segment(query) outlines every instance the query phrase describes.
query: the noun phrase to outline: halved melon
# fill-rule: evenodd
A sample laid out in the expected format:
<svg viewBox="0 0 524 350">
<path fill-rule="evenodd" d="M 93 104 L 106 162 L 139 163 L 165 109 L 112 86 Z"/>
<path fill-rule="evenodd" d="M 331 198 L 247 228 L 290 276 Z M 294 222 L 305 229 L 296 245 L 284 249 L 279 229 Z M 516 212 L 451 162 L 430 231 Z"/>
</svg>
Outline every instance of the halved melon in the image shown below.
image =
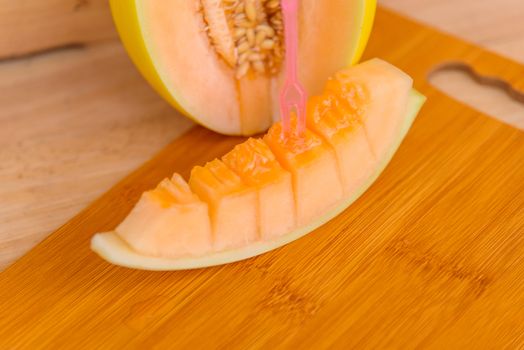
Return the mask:
<svg viewBox="0 0 524 350">
<path fill-rule="evenodd" d="M 383 61 L 375 59 L 339 72 L 328 82 L 324 94 L 311 99 L 308 105 L 307 129 L 303 135 L 281 135 L 281 123 L 276 123 L 262 140 L 251 139 L 240 145 L 223 157 L 223 161 L 216 160 L 203 167 L 194 168 L 189 183 L 192 190 L 209 205 L 212 246 L 200 244 L 203 231 L 195 231 L 195 248 L 191 250 L 176 243 L 180 234 L 187 243 L 187 230 L 198 217 L 169 227 L 169 220 L 160 221 L 163 209 L 181 201 L 167 196 L 162 198 L 161 204 L 147 211 L 136 209 L 144 206 L 143 198 L 116 231 L 94 235 L 91 243 L 92 249 L 109 262 L 119 265 L 141 269 L 164 270 L 197 268 L 231 262 L 251 257 L 279 247 L 312 231 L 344 210 L 368 188 L 387 165 L 409 129 L 426 98 L 411 88 L 411 79 L 398 69 Z M 161 237 L 172 237 L 169 247 L 174 250 L 168 252 L 157 246 L 163 242 L 157 238 L 162 231 Z M 144 228 L 147 220 L 151 220 L 150 227 Z"/>
<path fill-rule="evenodd" d="M 204 126 L 221 133 L 249 135 L 266 130 L 273 122 L 273 116 L 277 116 L 278 93 L 283 75 L 282 63 L 284 59 L 282 14 L 280 8 L 280 0 L 170 0 L 152 1 L 130 0 L 110 0 L 111 8 L 117 28 L 129 54 L 143 75 L 160 94 L 179 110 Z M 335 1 L 301 0 L 299 12 L 299 78 L 310 95 L 320 93 L 325 79 L 341 68 L 358 61 L 367 42 L 372 25 L 377 0 L 341 0 Z"/>
</svg>

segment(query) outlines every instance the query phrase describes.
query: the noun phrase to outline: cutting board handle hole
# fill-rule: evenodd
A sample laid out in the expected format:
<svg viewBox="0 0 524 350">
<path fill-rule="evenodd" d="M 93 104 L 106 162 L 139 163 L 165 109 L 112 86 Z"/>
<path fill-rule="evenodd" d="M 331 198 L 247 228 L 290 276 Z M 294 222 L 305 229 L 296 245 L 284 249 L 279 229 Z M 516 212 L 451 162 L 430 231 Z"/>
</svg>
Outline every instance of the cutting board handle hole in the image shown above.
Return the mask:
<svg viewBox="0 0 524 350">
<path fill-rule="evenodd" d="M 472 107 L 503 122 L 507 123 L 524 130 L 524 92 L 515 89 L 511 84 L 504 80 L 497 77 L 481 75 L 474 68 L 467 64 L 460 62 L 448 62 L 438 66 L 430 72 L 428 79 L 431 85 L 448 95 L 463 103 Z"/>
</svg>

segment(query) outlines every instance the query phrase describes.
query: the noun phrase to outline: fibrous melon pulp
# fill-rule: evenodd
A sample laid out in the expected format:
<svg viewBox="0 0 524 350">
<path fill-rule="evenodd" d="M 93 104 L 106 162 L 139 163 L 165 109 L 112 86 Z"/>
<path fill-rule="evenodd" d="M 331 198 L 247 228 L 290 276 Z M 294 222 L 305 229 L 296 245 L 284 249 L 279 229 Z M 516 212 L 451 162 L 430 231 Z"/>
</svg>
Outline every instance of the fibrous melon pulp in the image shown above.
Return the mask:
<svg viewBox="0 0 524 350">
<path fill-rule="evenodd" d="M 188 269 L 221 264 L 248 258 L 276 248 L 294 240 L 313 230 L 335 216 L 347 207 L 367 189 L 388 163 L 409 129 L 425 98 L 413 89 L 411 78 L 395 67 L 377 58 L 343 70 L 329 79 L 323 93 L 310 99 L 307 108 L 307 129 L 302 135 L 292 134 L 283 137 L 280 122 L 273 125 L 265 136 L 259 139 L 252 138 L 237 146 L 225 156 L 193 169 L 188 184 L 177 173 L 170 179 L 163 180 L 156 189 L 144 193 L 138 203 L 125 220 L 112 232 L 97 234 L 92 238 L 92 249 L 109 262 L 128 267 L 155 270 Z"/>
<path fill-rule="evenodd" d="M 116 25 L 129 54 L 143 75 L 162 96 L 182 112 L 204 126 L 221 133 L 249 135 L 266 130 L 274 122 L 272 117 L 278 115 L 278 96 L 283 76 L 284 45 L 282 15 L 279 0 L 165 0 L 153 1 L 131 0 L 110 0 L 111 6 Z M 376 0 L 301 0 L 299 11 L 299 45 L 298 50 L 299 78 L 310 95 L 320 93 L 325 80 L 342 67 L 358 61 L 368 39 L 376 6 Z"/>
</svg>

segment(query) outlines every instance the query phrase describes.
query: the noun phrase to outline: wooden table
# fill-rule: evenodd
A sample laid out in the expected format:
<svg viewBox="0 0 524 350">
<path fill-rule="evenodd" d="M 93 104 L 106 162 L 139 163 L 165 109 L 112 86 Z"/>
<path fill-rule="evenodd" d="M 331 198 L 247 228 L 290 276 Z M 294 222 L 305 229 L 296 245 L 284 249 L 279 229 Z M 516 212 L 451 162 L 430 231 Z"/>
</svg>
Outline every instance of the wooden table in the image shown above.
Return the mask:
<svg viewBox="0 0 524 350">
<path fill-rule="evenodd" d="M 40 1 L 15 2 L 0 0 L 0 57 L 4 58 L 0 65 L 0 197 L 0 270 L 16 259 L 113 185 L 119 179 L 144 162 L 170 141 L 192 125 L 155 95 L 135 71 L 116 38 L 107 13 L 106 1 L 53 1 L 49 9 Z M 524 3 L 520 0 L 463 0 L 380 0 L 382 4 L 524 63 Z M 56 46 L 60 49 L 29 56 L 22 55 Z M 75 42 L 90 43 L 84 47 L 61 47 Z M 16 60 L 8 57 L 22 56 Z M 146 104 L 148 113 L 143 113 Z M 56 23 L 71 29 L 64 29 Z"/>
</svg>

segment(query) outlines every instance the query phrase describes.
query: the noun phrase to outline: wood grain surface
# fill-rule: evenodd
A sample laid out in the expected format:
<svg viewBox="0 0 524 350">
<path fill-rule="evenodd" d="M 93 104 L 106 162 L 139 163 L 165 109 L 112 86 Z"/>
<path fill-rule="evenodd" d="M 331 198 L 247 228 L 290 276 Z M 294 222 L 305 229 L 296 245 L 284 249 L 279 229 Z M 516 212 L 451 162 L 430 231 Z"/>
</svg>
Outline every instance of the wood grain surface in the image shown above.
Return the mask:
<svg viewBox="0 0 524 350">
<path fill-rule="evenodd" d="M 106 0 L 28 0 L 20 1 L 0 0 L 0 57 L 9 57 L 76 43 L 89 44 L 83 49 L 64 49 L 44 54 L 0 62 L 0 199 L 0 271 L 18 258 L 118 181 L 189 127 L 190 123 L 168 107 L 137 74 L 117 40 L 109 40 L 117 35 L 112 27 Z M 509 56 L 524 63 L 524 21 L 518 20 L 524 16 L 524 3 L 519 0 L 423 0 L 380 0 L 381 3 Z M 456 81 L 451 88 L 467 94 L 478 104 L 480 94 Z M 500 112 L 504 107 L 497 99 L 483 97 L 480 101 L 491 106 L 487 111 Z M 451 81 L 444 76 L 441 80 Z"/>
<path fill-rule="evenodd" d="M 429 25 L 463 39 L 469 41 L 524 64 L 524 6 L 524 2 L 520 0 L 391 0 L 377 0 L 380 4 Z"/>
<path fill-rule="evenodd" d="M 462 59 L 483 73 L 501 76 L 524 92 L 524 66 L 409 21 L 390 12 L 380 9 L 367 57 L 379 56 L 397 65 L 415 78 L 416 87 L 428 96 L 427 103 L 391 164 L 366 194 L 340 216 L 304 238 L 266 255 L 224 266 L 183 272 L 143 272 L 109 265 L 89 250 L 89 240 L 94 232 L 112 229 L 129 211 L 139 194 L 176 170 L 186 176 L 191 167 L 228 151 L 239 139 L 223 137 L 195 127 L 125 179 L 0 275 L 0 348 L 243 348 L 397 348 L 402 349 L 423 348 L 520 349 L 524 343 L 524 133 L 460 104 L 430 86 L 425 78 L 429 70 L 443 61 Z"/>
<path fill-rule="evenodd" d="M 152 91 L 135 70 L 119 43 L 111 42 L 92 47 L 49 53 L 31 60 L 13 61 L 0 65 L 0 105 L 2 109 L 0 135 L 0 197 L 3 203 L 0 207 L 0 268 L 13 261 L 25 252 L 107 190 L 119 179 L 150 158 L 153 154 L 189 128 L 192 124 L 182 117 Z"/>
<path fill-rule="evenodd" d="M 107 0 L 0 0 L 0 59 L 11 58 L 41 51 L 72 45 L 79 45 L 117 37 L 112 21 Z"/>
</svg>

